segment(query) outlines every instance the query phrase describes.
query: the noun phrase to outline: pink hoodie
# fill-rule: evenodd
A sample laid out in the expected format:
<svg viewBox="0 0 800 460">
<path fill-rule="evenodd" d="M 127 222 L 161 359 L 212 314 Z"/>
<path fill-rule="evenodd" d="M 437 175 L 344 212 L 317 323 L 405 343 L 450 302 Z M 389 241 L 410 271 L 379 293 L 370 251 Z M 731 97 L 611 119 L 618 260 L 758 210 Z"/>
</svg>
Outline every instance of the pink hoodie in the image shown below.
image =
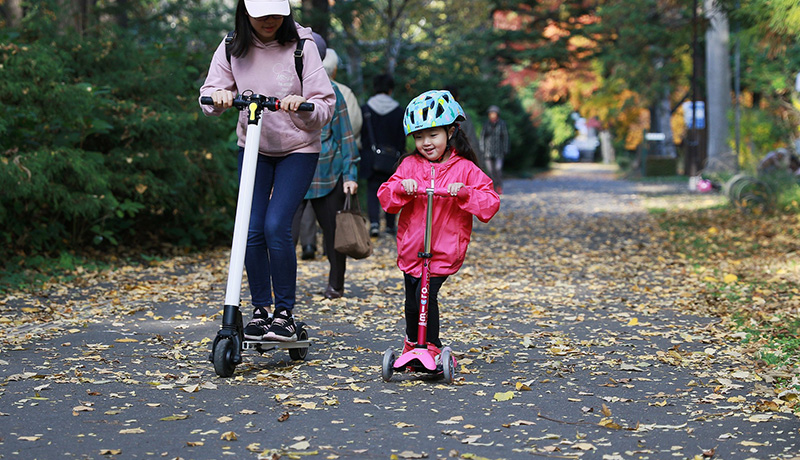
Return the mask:
<svg viewBox="0 0 800 460">
<path fill-rule="evenodd" d="M 481 222 L 488 222 L 499 210 L 500 200 L 489 177 L 473 163 L 454 152 L 446 163 L 432 163 L 417 153 L 404 159 L 390 179 L 381 185 L 378 191 L 378 197 L 384 210 L 393 213 L 400 212 L 397 232 L 398 266 L 403 272 L 416 277 L 421 277 L 422 261 L 417 254 L 424 250 L 425 221 L 427 212 L 427 195 L 412 196 L 406 193 L 401 184 L 404 179 L 415 179 L 421 192 L 432 185 L 436 191 L 446 190 L 447 185 L 457 182 L 466 184 L 455 198 L 434 196 L 431 244 L 432 257 L 430 266 L 431 276 L 445 276 L 457 272 L 463 264 L 471 235 L 474 214 Z"/>
<path fill-rule="evenodd" d="M 263 113 L 262 129 L 259 153 L 271 156 L 284 156 L 294 152 L 317 153 L 321 151 L 321 128 L 331 120 L 335 106 L 335 95 L 311 34 L 311 29 L 296 25 L 301 39 L 310 39 L 304 43 L 303 58 L 304 63 L 302 96 L 315 105 L 315 111 L 288 113 L 283 111 L 271 112 L 266 109 Z M 213 55 L 206 80 L 200 90 L 200 96 L 209 96 L 218 89 L 226 89 L 238 94 L 248 89 L 258 94 L 282 98 L 291 94 L 300 95 L 301 89 L 295 66 L 294 55 L 297 44 L 293 42 L 282 46 L 276 40 L 265 44 L 256 38 L 247 55 L 240 59 L 232 56 L 230 64 L 226 56 L 224 39 Z M 237 128 L 238 144 L 242 148 L 245 144 L 247 111 L 240 112 Z M 224 111 L 207 105 L 200 105 L 205 115 L 219 115 Z"/>
</svg>

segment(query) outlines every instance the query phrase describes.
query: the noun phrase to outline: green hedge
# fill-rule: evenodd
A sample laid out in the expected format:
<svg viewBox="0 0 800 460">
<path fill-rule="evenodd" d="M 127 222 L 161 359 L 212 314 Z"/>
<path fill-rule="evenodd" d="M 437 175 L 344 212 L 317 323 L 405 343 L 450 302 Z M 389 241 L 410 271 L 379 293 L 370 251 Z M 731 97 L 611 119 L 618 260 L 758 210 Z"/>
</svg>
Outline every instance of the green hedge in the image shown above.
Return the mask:
<svg viewBox="0 0 800 460">
<path fill-rule="evenodd" d="M 188 21 L 167 22 L 153 17 L 141 18 L 141 25 L 123 30 L 105 24 L 81 34 L 54 32 L 54 16 L 46 10 L 44 2 L 27 17 L 23 31 L 0 32 L 0 183 L 0 238 L 4 242 L 0 255 L 5 259 L 37 253 L 57 254 L 66 249 L 110 245 L 163 245 L 202 246 L 229 238 L 235 204 L 236 158 L 233 140 L 234 112 L 220 118 L 204 118 L 197 104 L 197 94 L 212 52 L 223 35 L 205 22 L 206 29 L 192 30 Z M 204 12 L 197 10 L 191 23 L 197 26 L 196 18 Z"/>
</svg>

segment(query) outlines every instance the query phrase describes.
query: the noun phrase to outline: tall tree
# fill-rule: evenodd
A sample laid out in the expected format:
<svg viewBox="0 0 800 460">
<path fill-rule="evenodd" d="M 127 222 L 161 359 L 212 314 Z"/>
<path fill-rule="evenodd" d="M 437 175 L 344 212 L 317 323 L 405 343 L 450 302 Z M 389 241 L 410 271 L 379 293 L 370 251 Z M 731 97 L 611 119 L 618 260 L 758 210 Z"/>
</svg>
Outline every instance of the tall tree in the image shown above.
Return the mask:
<svg viewBox="0 0 800 460">
<path fill-rule="evenodd" d="M 303 18 L 308 21 L 308 25 L 317 33 L 327 40 L 329 38 L 330 18 L 330 6 L 328 0 L 303 0 L 302 6 Z"/>
<path fill-rule="evenodd" d="M 728 112 L 731 106 L 731 95 L 732 91 L 730 58 L 729 27 L 726 13 L 717 4 L 715 0 L 705 0 L 705 10 L 709 25 L 706 35 L 706 53 L 707 99 L 706 103 L 708 132 L 707 149 L 708 158 L 706 169 L 715 172 L 723 172 L 734 171 L 738 168 L 737 159 L 730 145 L 729 132 Z"/>
<path fill-rule="evenodd" d="M 685 55 L 690 41 L 691 24 L 690 15 L 684 4 L 675 0 L 601 0 L 594 2 L 578 0 L 505 0 L 496 2 L 499 8 L 518 16 L 519 28 L 505 34 L 506 47 L 502 57 L 512 64 L 532 69 L 544 81 L 555 72 L 572 76 L 563 80 L 565 87 L 556 93 L 555 103 L 567 101 L 576 109 L 587 108 L 596 97 L 608 102 L 612 92 L 615 96 L 625 95 L 627 102 L 611 105 L 611 109 L 594 107 L 605 115 L 604 123 L 616 124 L 617 136 L 626 137 L 627 121 L 638 119 L 637 113 L 643 108 L 650 108 L 651 130 L 667 133 L 666 154 L 673 155 L 670 116 L 674 110 L 676 89 L 686 85 Z M 589 83 L 590 93 L 571 91 L 577 80 Z"/>
<path fill-rule="evenodd" d="M 21 0 L 5 0 L 0 2 L 0 6 L 3 12 L 3 15 L 9 28 L 18 28 L 21 24 L 23 13 L 22 4 Z"/>
</svg>

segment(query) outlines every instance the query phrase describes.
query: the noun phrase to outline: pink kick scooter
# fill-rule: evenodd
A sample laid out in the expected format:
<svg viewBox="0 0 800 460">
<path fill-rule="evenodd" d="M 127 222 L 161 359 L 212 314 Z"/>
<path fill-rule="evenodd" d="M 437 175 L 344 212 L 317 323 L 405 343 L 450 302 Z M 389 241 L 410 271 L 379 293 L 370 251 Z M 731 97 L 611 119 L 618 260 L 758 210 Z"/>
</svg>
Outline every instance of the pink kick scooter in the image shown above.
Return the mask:
<svg viewBox="0 0 800 460">
<path fill-rule="evenodd" d="M 394 351 L 390 348 L 384 351 L 382 365 L 382 377 L 384 381 L 389 382 L 394 372 L 417 372 L 429 374 L 441 374 L 446 382 L 450 383 L 454 381 L 456 370 L 456 360 L 450 347 L 444 347 L 441 352 L 440 358 L 440 364 L 437 365 L 435 358 L 429 353 L 426 340 L 427 334 L 427 322 L 430 281 L 431 238 L 432 228 L 433 199 L 435 195 L 446 197 L 451 197 L 446 191 L 436 191 L 432 188 L 427 188 L 424 193 L 427 197 L 427 210 L 424 240 L 424 251 L 417 254 L 423 261 L 417 341 L 415 347 L 396 358 Z M 422 195 L 422 191 L 417 194 Z"/>
</svg>

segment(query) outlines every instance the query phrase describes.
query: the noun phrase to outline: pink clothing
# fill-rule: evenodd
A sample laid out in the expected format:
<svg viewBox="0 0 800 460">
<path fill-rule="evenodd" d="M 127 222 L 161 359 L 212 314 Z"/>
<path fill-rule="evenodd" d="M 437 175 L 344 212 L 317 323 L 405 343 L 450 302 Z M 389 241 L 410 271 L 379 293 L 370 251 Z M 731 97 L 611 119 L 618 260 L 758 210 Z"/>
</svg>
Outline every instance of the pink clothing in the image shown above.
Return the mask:
<svg viewBox="0 0 800 460">
<path fill-rule="evenodd" d="M 301 39 L 306 39 L 303 52 L 303 83 L 302 90 L 295 66 L 294 54 L 297 43 L 292 42 L 282 46 L 276 40 L 265 44 L 255 38 L 246 56 L 240 59 L 232 56 L 229 63 L 226 55 L 224 39 L 213 55 L 206 80 L 200 90 L 200 96 L 209 96 L 218 89 L 224 89 L 239 93 L 249 90 L 262 95 L 282 98 L 289 95 L 301 95 L 316 106 L 313 112 L 300 111 L 292 113 L 283 111 L 271 112 L 266 109 L 263 113 L 262 129 L 259 153 L 271 156 L 285 156 L 292 153 L 317 153 L 321 151 L 321 128 L 331 120 L 335 106 L 335 95 L 313 40 L 310 29 L 298 25 L 297 29 Z M 245 146 L 247 110 L 241 110 L 237 126 L 238 146 Z M 224 110 L 207 105 L 200 105 L 205 115 L 220 115 Z"/>
<path fill-rule="evenodd" d="M 378 197 L 384 210 L 391 213 L 400 213 L 397 231 L 398 266 L 403 272 L 415 277 L 421 277 L 422 261 L 417 254 L 424 250 L 425 221 L 427 213 L 427 195 L 408 195 L 402 187 L 403 179 L 416 179 L 420 192 L 433 184 L 435 191 L 446 190 L 447 185 L 458 182 L 465 184 L 456 198 L 434 196 L 431 244 L 432 258 L 430 264 L 430 276 L 445 276 L 457 272 L 463 264 L 471 235 L 474 214 L 481 222 L 488 222 L 499 210 L 500 200 L 489 177 L 475 164 L 453 152 L 446 163 L 432 163 L 417 153 L 404 159 L 390 179 L 381 185 L 378 191 Z"/>
</svg>

